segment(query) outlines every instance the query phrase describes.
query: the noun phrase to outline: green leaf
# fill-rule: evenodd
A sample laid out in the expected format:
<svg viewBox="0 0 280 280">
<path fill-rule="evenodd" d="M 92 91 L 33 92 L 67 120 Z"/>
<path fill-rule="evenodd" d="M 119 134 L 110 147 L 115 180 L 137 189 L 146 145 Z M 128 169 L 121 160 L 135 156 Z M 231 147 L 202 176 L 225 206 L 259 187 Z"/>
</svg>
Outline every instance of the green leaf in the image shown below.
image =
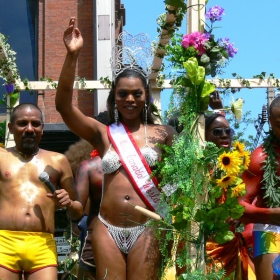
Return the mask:
<svg viewBox="0 0 280 280">
<path fill-rule="evenodd" d="M 166 0 L 163 2 L 167 5 L 169 5 L 180 8 L 185 8 L 186 5 L 185 4 L 183 0 Z"/>
<path fill-rule="evenodd" d="M 11 95 L 10 98 L 10 107 L 12 107 L 13 108 L 17 101 L 19 97 L 19 94 L 17 93 L 15 93 Z"/>
<path fill-rule="evenodd" d="M 201 97 L 204 97 L 208 95 L 208 96 L 213 92 L 215 91 L 216 86 L 213 84 L 207 81 L 205 81 L 203 89 L 201 95 Z"/>
<path fill-rule="evenodd" d="M 192 82 L 194 81 L 191 79 L 197 76 L 198 68 L 198 63 L 196 58 L 192 57 L 193 58 L 190 58 L 185 62 L 183 64 L 184 67 L 188 74 L 188 75 Z"/>
<path fill-rule="evenodd" d="M 176 222 L 171 225 L 173 225 L 175 229 L 180 230 L 186 229 L 188 225 L 188 222 L 184 221 L 185 222 Z"/>
<path fill-rule="evenodd" d="M 200 60 L 202 63 L 206 63 L 210 62 L 210 60 L 209 56 L 206 55 L 208 54 L 203 54 L 200 59 Z"/>
<path fill-rule="evenodd" d="M 187 207 L 183 207 L 183 218 L 184 220 L 188 220 L 189 219 L 191 215 L 190 216 L 191 209 L 190 209 Z"/>
<path fill-rule="evenodd" d="M 221 50 L 221 48 L 217 46 L 213 47 L 210 51 L 211 52 L 220 52 Z"/>
<path fill-rule="evenodd" d="M 194 207 L 195 203 L 194 203 L 193 199 L 189 198 L 190 197 L 183 196 L 182 198 L 181 196 L 178 200 L 178 202 L 181 202 L 185 205 L 183 206 Z"/>
<path fill-rule="evenodd" d="M 216 186 L 212 188 L 210 192 L 211 196 L 212 196 L 213 194 L 214 198 L 218 198 L 222 196 L 223 192 L 223 189 L 221 187 L 217 186 Z"/>
<path fill-rule="evenodd" d="M 168 213 L 171 213 L 169 214 L 176 215 L 178 213 L 182 212 L 183 211 L 183 207 L 184 206 L 180 205 L 176 207 Z"/>
<path fill-rule="evenodd" d="M 205 68 L 201 66 L 199 66 L 198 69 L 196 78 L 194 83 L 196 84 L 194 85 L 197 85 L 201 84 L 205 77 Z"/>
<path fill-rule="evenodd" d="M 183 213 L 182 212 L 178 212 L 175 217 L 175 222 L 178 223 L 182 222 L 183 220 Z"/>
<path fill-rule="evenodd" d="M 3 100 L 1 98 L 0 103 L 2 105 L 8 106 L 7 105 L 7 103 Z"/>
<path fill-rule="evenodd" d="M 244 212 L 245 209 L 244 206 L 240 205 L 236 205 L 235 207 L 229 210 L 229 213 L 230 217 L 234 218 L 232 219 L 237 219 L 241 217 Z"/>
<path fill-rule="evenodd" d="M 202 112 L 206 111 L 208 108 L 208 106 L 210 98 L 209 96 L 204 96 L 206 97 L 202 97 L 200 100 L 200 106 L 199 110 Z"/>
<path fill-rule="evenodd" d="M 229 230 L 229 224 L 228 224 L 224 221 L 219 221 L 214 224 L 216 225 L 214 225 L 216 230 L 220 232 L 225 232 Z"/>
<path fill-rule="evenodd" d="M 195 221 L 200 222 L 204 220 L 205 220 L 205 219 L 207 216 L 205 212 L 203 210 L 199 209 L 198 209 L 195 215 L 194 219 Z"/>
<path fill-rule="evenodd" d="M 218 232 L 215 237 L 215 240 L 220 244 L 224 244 L 230 241 L 234 238 L 234 233 L 232 231 L 228 230 L 229 231 L 222 232 Z"/>
<path fill-rule="evenodd" d="M 203 82 L 205 78 L 205 68 L 201 66 L 198 66 L 198 62 L 196 58 L 195 57 L 191 57 L 185 62 L 183 62 L 183 66 L 187 73 L 190 80 L 194 85 L 198 85 L 201 84 L 202 80 Z"/>
<path fill-rule="evenodd" d="M 229 216 L 229 212 L 223 207 L 217 207 L 219 208 L 211 209 L 208 213 L 208 217 L 210 217 L 217 221 L 219 220 L 222 221 L 226 220 Z"/>
</svg>

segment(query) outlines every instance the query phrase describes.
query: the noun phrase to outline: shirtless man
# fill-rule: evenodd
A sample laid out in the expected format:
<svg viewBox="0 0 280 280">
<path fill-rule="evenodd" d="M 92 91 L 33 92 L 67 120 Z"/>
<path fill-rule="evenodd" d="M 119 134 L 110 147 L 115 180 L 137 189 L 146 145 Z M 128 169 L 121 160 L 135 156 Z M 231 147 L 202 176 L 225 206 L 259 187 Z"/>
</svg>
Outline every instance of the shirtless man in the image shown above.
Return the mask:
<svg viewBox="0 0 280 280">
<path fill-rule="evenodd" d="M 78 201 L 78 197 L 69 163 L 64 155 L 40 149 L 38 145 L 43 133 L 43 121 L 42 114 L 39 108 L 32 104 L 22 104 L 14 108 L 11 117 L 11 121 L 8 125 L 10 133 L 14 135 L 15 146 L 6 150 L 1 149 L 0 154 L 0 266 L 0 280 L 19 280 L 23 271 L 27 280 L 41 279 L 48 280 L 57 279 L 57 257 L 55 241 L 53 237 L 54 229 L 54 215 L 56 206 L 60 208 L 67 207 L 69 217 L 74 220 L 79 219 L 83 214 L 82 204 Z M 40 181 L 38 177 L 42 172 L 48 173 L 51 181 L 57 189 L 53 194 L 45 184 Z"/>
<path fill-rule="evenodd" d="M 272 191 L 270 193 L 266 192 L 265 181 L 264 177 L 271 177 L 274 173 L 275 177 L 280 175 L 280 169 L 279 165 L 280 161 L 280 124 L 280 97 L 276 97 L 272 102 L 269 109 L 269 119 L 271 126 L 271 131 L 269 137 L 265 142 L 265 145 L 261 145 L 252 152 L 249 169 L 244 172 L 242 177 L 244 182 L 246 183 L 246 194 L 240 198 L 240 204 L 246 207 L 243 216 L 239 219 L 244 223 L 254 223 L 253 236 L 253 248 L 254 262 L 257 280 L 269 280 L 273 279 L 272 272 L 272 265 L 273 261 L 280 253 L 280 206 L 279 199 L 272 205 L 268 202 L 279 192 L 279 177 L 274 179 L 277 185 L 272 187 Z M 265 162 L 270 162 L 272 168 L 268 172 L 269 176 L 264 176 Z M 264 146 L 270 148 L 270 154 L 274 154 L 277 164 L 275 165 L 273 159 L 268 157 L 268 153 L 265 153 Z M 275 166 L 277 172 L 276 173 L 273 166 Z"/>
</svg>

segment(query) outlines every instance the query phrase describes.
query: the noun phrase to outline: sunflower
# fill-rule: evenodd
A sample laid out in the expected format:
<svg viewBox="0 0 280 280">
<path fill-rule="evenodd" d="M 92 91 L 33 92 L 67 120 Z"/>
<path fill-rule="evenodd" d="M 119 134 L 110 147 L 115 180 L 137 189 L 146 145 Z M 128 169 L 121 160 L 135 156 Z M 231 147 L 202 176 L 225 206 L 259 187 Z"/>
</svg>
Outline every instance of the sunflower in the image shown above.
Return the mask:
<svg viewBox="0 0 280 280">
<path fill-rule="evenodd" d="M 246 183 L 242 182 L 232 189 L 231 197 L 237 197 L 243 195 L 245 190 L 245 184 Z"/>
<path fill-rule="evenodd" d="M 243 156 L 245 151 L 245 144 L 238 141 L 235 141 L 233 144 L 234 149 L 238 151 L 239 152 L 241 156 Z"/>
<path fill-rule="evenodd" d="M 220 168 L 221 169 L 227 173 L 228 175 L 233 174 L 238 174 L 240 170 L 240 166 L 242 163 L 242 158 L 241 160 L 239 153 L 236 151 L 232 151 L 234 152 L 223 152 L 223 154 L 219 156 L 218 160 L 218 164 Z"/>
<path fill-rule="evenodd" d="M 248 151 L 244 151 L 243 158 L 243 166 L 245 170 L 248 169 L 250 162 L 250 152 Z"/>
<path fill-rule="evenodd" d="M 224 189 L 226 189 L 236 181 L 236 177 L 235 176 L 227 175 L 223 177 L 222 178 L 217 180 L 217 185 L 223 188 Z"/>
</svg>

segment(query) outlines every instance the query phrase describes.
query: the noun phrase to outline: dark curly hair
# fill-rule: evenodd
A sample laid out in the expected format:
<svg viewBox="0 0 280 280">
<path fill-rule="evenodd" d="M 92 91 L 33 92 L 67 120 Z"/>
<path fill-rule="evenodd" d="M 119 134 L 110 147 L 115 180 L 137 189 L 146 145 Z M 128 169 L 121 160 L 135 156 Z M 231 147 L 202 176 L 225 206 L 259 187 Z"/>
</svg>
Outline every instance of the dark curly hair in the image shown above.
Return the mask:
<svg viewBox="0 0 280 280">
<path fill-rule="evenodd" d="M 140 79 L 141 80 L 143 85 L 146 90 L 147 94 L 146 101 L 148 109 L 147 116 L 147 123 L 154 124 L 154 120 L 152 114 L 150 103 L 151 103 L 151 95 L 149 85 L 143 75 L 137 71 L 127 68 L 129 69 L 126 69 L 116 77 L 115 81 L 113 81 L 111 91 L 110 89 L 109 95 L 107 99 L 107 109 L 109 114 L 110 124 L 115 122 L 114 118 L 114 114 L 115 94 L 115 90 L 116 86 L 122 77 L 123 78 L 131 78 L 131 77 Z M 121 116 L 120 114 L 120 118 L 121 120 Z M 143 118 L 144 120 L 144 115 Z"/>
<path fill-rule="evenodd" d="M 80 139 L 79 141 L 69 146 L 68 150 L 64 153 L 68 160 L 70 164 L 72 171 L 74 177 L 79 166 L 82 161 L 90 159 L 90 155 L 92 151 L 94 148 L 90 143 L 83 139 Z M 96 119 L 96 120 L 106 125 L 110 124 L 109 123 L 109 118 L 108 111 L 104 111 L 93 117 Z"/>
</svg>

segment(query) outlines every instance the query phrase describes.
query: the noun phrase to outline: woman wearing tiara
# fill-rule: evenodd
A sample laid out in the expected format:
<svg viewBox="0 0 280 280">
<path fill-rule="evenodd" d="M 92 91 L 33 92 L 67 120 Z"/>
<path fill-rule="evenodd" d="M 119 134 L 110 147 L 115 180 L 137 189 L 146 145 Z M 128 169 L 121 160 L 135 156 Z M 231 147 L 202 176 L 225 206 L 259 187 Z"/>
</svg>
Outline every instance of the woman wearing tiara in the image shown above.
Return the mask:
<svg viewBox="0 0 280 280">
<path fill-rule="evenodd" d="M 157 240 L 151 228 L 145 226 L 150 219 L 132 206 L 136 205 L 163 215 L 160 209 L 164 209 L 156 179 L 150 176 L 151 170 L 159 159 L 162 152 L 156 144 L 164 144 L 171 145 L 176 132 L 171 126 L 159 125 L 154 124 L 149 106 L 151 98 L 148 86 L 149 65 L 139 67 L 139 63 L 133 58 L 130 62 L 124 60 L 129 49 L 123 46 L 120 53 L 120 45 L 113 50 L 112 68 L 114 79 L 110 93 L 107 100 L 107 106 L 111 121 L 111 125 L 107 127 L 94 119 L 86 116 L 77 108 L 72 105 L 72 95 L 76 64 L 79 53 L 83 45 L 83 39 L 81 33 L 75 26 L 75 19 L 71 17 L 69 25 L 64 34 L 64 42 L 67 50 L 67 54 L 59 80 L 56 98 L 56 107 L 68 127 L 76 134 L 90 142 L 98 151 L 101 156 L 104 174 L 103 187 L 103 193 L 99 214 L 94 227 L 92 241 L 93 251 L 97 270 L 96 279 L 158 279 L 158 271 L 160 264 L 160 253 Z M 128 53 L 130 58 L 140 50 L 138 46 L 138 50 Z M 144 53 L 140 54 L 141 60 L 147 53 L 147 49 L 143 49 Z M 116 63 L 123 66 L 119 67 L 115 66 Z"/>
</svg>

